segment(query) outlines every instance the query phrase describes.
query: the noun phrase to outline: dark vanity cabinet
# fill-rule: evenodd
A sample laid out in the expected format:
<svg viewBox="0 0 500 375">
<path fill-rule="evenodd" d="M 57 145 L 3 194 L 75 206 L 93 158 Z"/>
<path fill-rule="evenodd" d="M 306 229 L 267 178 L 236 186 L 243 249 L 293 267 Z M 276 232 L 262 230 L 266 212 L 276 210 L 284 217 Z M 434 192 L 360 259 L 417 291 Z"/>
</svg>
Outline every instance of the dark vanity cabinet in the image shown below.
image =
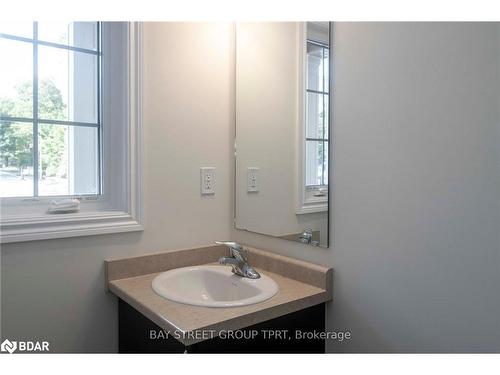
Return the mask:
<svg viewBox="0 0 500 375">
<path fill-rule="evenodd" d="M 234 331 L 224 331 L 218 336 L 190 345 L 185 345 L 175 338 L 174 334 L 166 332 L 157 325 L 121 299 L 119 299 L 119 353 L 126 353 L 264 353 L 325 353 L 325 340 L 318 337 L 317 333 L 325 332 L 325 302 L 260 323 Z"/>
</svg>

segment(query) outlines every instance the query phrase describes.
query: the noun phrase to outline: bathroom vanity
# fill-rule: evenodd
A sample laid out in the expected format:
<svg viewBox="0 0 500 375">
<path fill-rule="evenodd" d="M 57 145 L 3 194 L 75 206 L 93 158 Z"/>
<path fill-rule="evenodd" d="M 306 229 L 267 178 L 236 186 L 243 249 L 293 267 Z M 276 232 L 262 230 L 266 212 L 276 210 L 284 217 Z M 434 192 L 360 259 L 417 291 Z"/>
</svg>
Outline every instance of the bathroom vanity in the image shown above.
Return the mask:
<svg viewBox="0 0 500 375">
<path fill-rule="evenodd" d="M 162 297 L 153 290 L 153 280 L 165 271 L 200 265 L 214 266 L 219 258 L 228 255 L 228 249 L 221 245 L 168 252 L 106 262 L 107 289 L 118 297 L 119 331 L 119 353 L 317 353 L 324 353 L 325 341 L 316 334 L 325 331 L 325 302 L 332 300 L 333 274 L 332 269 L 252 248 L 246 247 L 248 261 L 258 272 L 274 281 L 279 289 L 273 296 L 261 302 L 231 307 L 216 307 L 196 306 L 178 302 Z"/>
</svg>

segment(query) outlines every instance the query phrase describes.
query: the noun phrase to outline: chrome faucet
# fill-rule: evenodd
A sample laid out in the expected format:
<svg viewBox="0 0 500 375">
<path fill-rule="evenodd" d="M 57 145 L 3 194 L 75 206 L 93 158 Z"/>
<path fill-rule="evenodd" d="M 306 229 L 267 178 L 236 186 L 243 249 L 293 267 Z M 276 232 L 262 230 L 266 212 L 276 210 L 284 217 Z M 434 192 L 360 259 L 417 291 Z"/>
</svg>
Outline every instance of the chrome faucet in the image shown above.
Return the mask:
<svg viewBox="0 0 500 375">
<path fill-rule="evenodd" d="M 313 240 L 313 230 L 309 228 L 307 228 L 300 234 L 299 238 L 300 242 L 307 244 L 310 244 L 314 246 L 319 246 L 319 242 Z"/>
<path fill-rule="evenodd" d="M 313 233 L 312 229 L 308 228 L 307 228 L 299 235 L 300 242 L 304 243 L 308 243 L 308 244 L 312 242 Z"/>
<path fill-rule="evenodd" d="M 242 246 L 235 242 L 228 242 L 216 241 L 215 243 L 224 245 L 229 247 L 230 253 L 230 257 L 221 257 L 218 262 L 223 265 L 232 265 L 232 271 L 234 274 L 252 279 L 256 279 L 260 278 L 260 274 L 251 266 L 249 265 L 246 257 L 245 252 Z"/>
</svg>

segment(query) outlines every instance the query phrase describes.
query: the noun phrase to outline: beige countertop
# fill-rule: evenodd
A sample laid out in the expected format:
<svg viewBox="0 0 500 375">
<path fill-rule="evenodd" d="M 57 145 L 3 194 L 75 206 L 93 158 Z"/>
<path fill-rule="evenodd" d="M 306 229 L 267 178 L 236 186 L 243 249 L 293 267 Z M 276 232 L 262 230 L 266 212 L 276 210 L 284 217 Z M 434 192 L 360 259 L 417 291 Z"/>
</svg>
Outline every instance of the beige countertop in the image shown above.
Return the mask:
<svg viewBox="0 0 500 375">
<path fill-rule="evenodd" d="M 256 304 L 238 307 L 218 308 L 203 307 L 187 305 L 171 301 L 156 294 L 151 287 L 152 280 L 160 273 L 170 269 L 193 265 L 214 263 L 221 255 L 227 255 L 227 248 L 219 245 L 200 248 L 175 251 L 118 260 L 106 261 L 107 285 L 110 291 L 133 307 L 185 345 L 189 345 L 218 335 L 219 331 L 237 330 L 318 304 L 332 299 L 332 269 L 263 251 L 246 247 L 249 261 L 259 272 L 272 278 L 279 286 L 279 292 L 270 299 Z"/>
</svg>

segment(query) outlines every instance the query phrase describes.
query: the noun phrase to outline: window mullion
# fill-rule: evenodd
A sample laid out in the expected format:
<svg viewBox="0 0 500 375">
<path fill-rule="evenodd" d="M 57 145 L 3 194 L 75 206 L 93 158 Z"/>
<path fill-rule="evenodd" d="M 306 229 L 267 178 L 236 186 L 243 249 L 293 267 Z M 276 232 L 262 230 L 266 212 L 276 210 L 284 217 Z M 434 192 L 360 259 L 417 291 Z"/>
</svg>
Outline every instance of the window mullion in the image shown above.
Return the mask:
<svg viewBox="0 0 500 375">
<path fill-rule="evenodd" d="M 329 94 L 323 94 L 323 115 L 322 122 L 323 132 L 322 136 L 323 140 L 322 167 L 322 185 L 325 186 L 325 163 L 326 151 L 325 147 L 326 143 L 326 136 L 325 138 L 327 124 L 326 121 L 326 100 Z M 325 93 L 329 93 L 329 88 L 325 87 L 326 65 L 325 56 L 328 49 L 324 47 L 322 51 L 322 56 L 323 62 L 322 66 L 323 70 L 323 90 Z"/>
<path fill-rule="evenodd" d="M 97 34 L 97 53 L 98 51 L 97 60 L 97 123 L 99 124 L 98 135 L 98 149 L 97 147 L 98 155 L 98 195 L 103 193 L 103 169 L 102 154 L 103 156 L 102 147 L 103 147 L 102 142 L 103 135 L 102 131 L 102 103 L 101 99 L 102 91 L 102 50 L 101 52 L 102 46 L 102 23 L 98 21 L 96 26 Z"/>
<path fill-rule="evenodd" d="M 39 155 L 38 132 L 38 62 L 38 23 L 34 21 L 33 26 L 33 189 L 33 193 L 34 197 L 38 197 L 39 167 Z"/>
</svg>

